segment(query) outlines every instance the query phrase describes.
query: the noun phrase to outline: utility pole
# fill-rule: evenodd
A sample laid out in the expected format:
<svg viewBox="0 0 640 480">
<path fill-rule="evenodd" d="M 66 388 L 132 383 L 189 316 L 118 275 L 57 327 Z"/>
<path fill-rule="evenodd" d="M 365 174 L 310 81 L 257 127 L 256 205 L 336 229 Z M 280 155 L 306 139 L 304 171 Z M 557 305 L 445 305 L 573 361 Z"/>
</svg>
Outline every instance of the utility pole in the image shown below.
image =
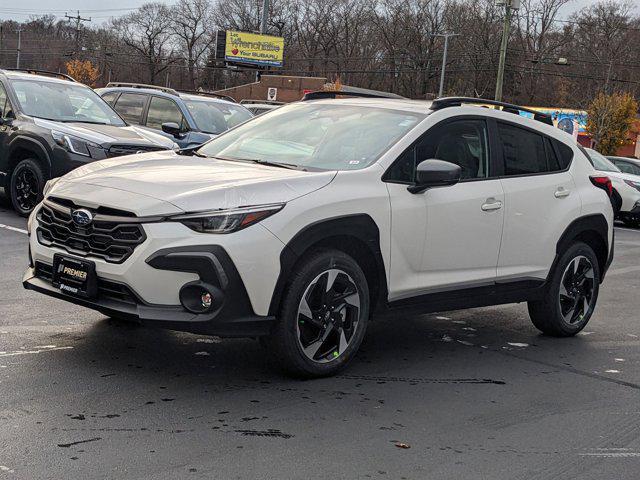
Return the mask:
<svg viewBox="0 0 640 480">
<path fill-rule="evenodd" d="M 23 31 L 22 27 L 19 27 L 16 31 L 18 35 L 17 40 L 17 51 L 16 64 L 16 68 L 19 69 L 20 67 L 21 44 L 21 32 Z"/>
<path fill-rule="evenodd" d="M 70 21 L 68 22 L 75 21 L 75 28 L 76 32 L 75 36 L 76 50 L 76 56 L 80 50 L 80 44 L 79 46 L 80 38 L 80 27 L 83 22 L 91 22 L 91 17 L 87 18 L 81 17 L 78 10 L 76 16 L 71 16 L 65 13 L 65 17 Z"/>
<path fill-rule="evenodd" d="M 260 34 L 267 34 L 267 28 L 269 4 L 269 0 L 263 0 L 262 5 L 262 12 L 260 24 Z M 260 81 L 260 70 L 256 70 L 256 82 Z"/>
<path fill-rule="evenodd" d="M 503 29 L 501 45 L 500 49 L 498 70 L 496 83 L 495 98 L 496 101 L 502 101 L 503 84 L 504 72 L 505 68 L 506 54 L 510 29 L 511 15 L 511 11 L 519 8 L 520 4 L 520 0 L 496 0 L 496 5 L 505 7 L 505 11 Z"/>
<path fill-rule="evenodd" d="M 431 36 L 438 37 L 444 37 L 444 48 L 442 62 L 439 90 L 438 97 L 442 97 L 443 95 L 446 64 L 449 38 L 452 37 L 457 36 L 460 34 L 452 33 L 447 33 L 443 34 L 431 34 Z"/>
</svg>

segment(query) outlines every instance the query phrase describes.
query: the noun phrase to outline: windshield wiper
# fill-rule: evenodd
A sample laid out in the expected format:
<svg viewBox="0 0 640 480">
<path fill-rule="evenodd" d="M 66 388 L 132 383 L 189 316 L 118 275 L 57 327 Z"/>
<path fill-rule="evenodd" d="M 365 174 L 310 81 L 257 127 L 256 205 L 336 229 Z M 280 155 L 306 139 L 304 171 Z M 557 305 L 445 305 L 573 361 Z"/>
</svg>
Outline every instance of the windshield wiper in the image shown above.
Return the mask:
<svg viewBox="0 0 640 480">
<path fill-rule="evenodd" d="M 72 120 L 68 119 L 70 120 L 57 120 L 63 123 L 84 123 L 88 124 L 107 125 L 111 125 L 111 124 L 103 122 L 86 120 L 78 120 L 76 119 Z"/>
<path fill-rule="evenodd" d="M 306 170 L 297 165 L 288 163 L 279 162 L 275 162 L 261 159 L 239 158 L 224 157 L 216 156 L 213 158 L 230 161 L 249 162 L 267 166 L 272 166 L 281 168 L 298 170 L 301 169 L 306 172 Z"/>
</svg>

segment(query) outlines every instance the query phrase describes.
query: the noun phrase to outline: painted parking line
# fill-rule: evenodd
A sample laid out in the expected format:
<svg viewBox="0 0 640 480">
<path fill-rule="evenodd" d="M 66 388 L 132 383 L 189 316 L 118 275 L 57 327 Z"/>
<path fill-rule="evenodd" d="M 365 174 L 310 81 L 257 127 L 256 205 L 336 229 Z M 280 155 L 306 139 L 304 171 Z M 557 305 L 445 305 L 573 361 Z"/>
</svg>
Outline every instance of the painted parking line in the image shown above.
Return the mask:
<svg viewBox="0 0 640 480">
<path fill-rule="evenodd" d="M 28 233 L 27 230 L 12 226 L 4 224 L 0 224 L 0 228 L 6 229 L 7 230 L 14 231 L 19 233 L 26 234 Z"/>
</svg>

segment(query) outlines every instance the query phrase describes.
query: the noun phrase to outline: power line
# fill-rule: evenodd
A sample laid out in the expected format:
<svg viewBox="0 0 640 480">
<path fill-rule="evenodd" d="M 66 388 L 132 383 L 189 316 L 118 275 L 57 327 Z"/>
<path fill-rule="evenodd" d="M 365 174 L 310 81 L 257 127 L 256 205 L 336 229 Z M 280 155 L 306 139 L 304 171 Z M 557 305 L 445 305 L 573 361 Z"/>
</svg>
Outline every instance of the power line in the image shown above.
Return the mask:
<svg viewBox="0 0 640 480">
<path fill-rule="evenodd" d="M 91 17 L 87 18 L 80 17 L 80 11 L 77 11 L 77 15 L 74 17 L 69 15 L 65 12 L 65 17 L 70 21 L 75 21 L 76 26 L 75 30 L 76 30 L 75 40 L 76 44 L 76 54 L 79 50 L 80 30 L 81 22 L 91 22 Z"/>
</svg>

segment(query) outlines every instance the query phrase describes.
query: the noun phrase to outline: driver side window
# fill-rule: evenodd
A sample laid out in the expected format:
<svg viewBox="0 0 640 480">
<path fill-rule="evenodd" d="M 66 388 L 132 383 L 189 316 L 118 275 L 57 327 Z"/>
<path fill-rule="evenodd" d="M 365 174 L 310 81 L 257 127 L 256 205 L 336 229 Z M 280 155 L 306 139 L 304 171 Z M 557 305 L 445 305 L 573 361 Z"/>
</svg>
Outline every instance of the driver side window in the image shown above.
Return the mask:
<svg viewBox="0 0 640 480">
<path fill-rule="evenodd" d="M 480 119 L 461 119 L 438 125 L 430 129 L 398 158 L 390 168 L 385 175 L 384 180 L 396 183 L 404 183 L 413 184 L 415 180 L 415 171 L 418 164 L 424 160 L 431 159 L 439 159 L 461 166 L 461 180 L 487 178 L 489 169 L 488 144 L 488 138 L 486 122 Z"/>
<path fill-rule="evenodd" d="M 7 118 L 12 110 L 11 105 L 6 92 L 4 85 L 0 84 L 0 118 Z"/>
</svg>

